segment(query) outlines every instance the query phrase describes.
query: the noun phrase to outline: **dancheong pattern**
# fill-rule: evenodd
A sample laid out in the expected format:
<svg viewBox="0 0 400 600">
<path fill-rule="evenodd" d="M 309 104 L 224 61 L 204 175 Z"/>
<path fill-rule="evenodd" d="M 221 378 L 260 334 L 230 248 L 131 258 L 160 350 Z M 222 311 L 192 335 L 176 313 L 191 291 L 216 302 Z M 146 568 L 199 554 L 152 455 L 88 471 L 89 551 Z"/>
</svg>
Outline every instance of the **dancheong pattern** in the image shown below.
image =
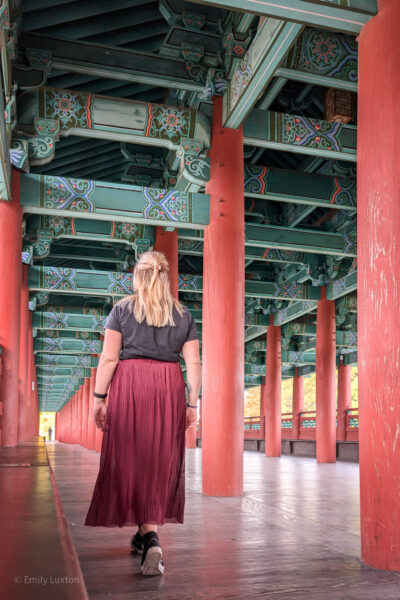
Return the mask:
<svg viewBox="0 0 400 600">
<path fill-rule="evenodd" d="M 168 140 L 177 145 L 181 142 L 182 138 L 193 138 L 195 119 L 195 112 L 189 109 L 182 109 L 160 105 L 156 105 L 148 104 L 148 122 L 145 134 L 147 137 Z"/>
<path fill-rule="evenodd" d="M 333 203 L 341 205 L 350 206 L 356 206 L 356 179 L 340 179 L 336 177 L 334 179 L 335 190 L 331 198 L 330 203 L 333 204 Z"/>
<path fill-rule="evenodd" d="M 245 188 L 245 192 L 256 193 L 261 195 L 265 193 L 267 189 L 267 178 L 268 168 L 263 166 L 245 165 L 245 180 L 244 184 Z"/>
<path fill-rule="evenodd" d="M 59 177 L 45 176 L 40 176 L 40 206 L 46 208 L 50 208 L 81 212 L 94 212 L 95 206 L 91 196 L 95 189 L 95 182 L 88 180 L 72 179 Z"/>
<path fill-rule="evenodd" d="M 66 217 L 62 217 L 57 215 L 51 216 L 45 216 L 41 215 L 41 228 L 45 230 L 49 230 L 53 235 L 54 237 L 58 237 L 62 235 L 74 235 L 73 219 Z"/>
<path fill-rule="evenodd" d="M 286 144 L 329 151 L 343 151 L 338 138 L 342 125 L 338 123 L 315 119 L 306 118 L 301 116 L 292 115 L 281 113 L 269 113 L 271 120 L 271 139 L 278 142 Z"/>
<path fill-rule="evenodd" d="M 49 312 L 45 314 L 47 315 L 42 318 L 42 326 L 44 327 L 58 329 L 67 329 L 67 315 L 63 313 Z"/>
<path fill-rule="evenodd" d="M 110 283 L 108 288 L 110 293 L 115 294 L 132 294 L 133 290 L 132 274 L 128 273 L 114 272 L 109 272 L 108 275 Z"/>
<path fill-rule="evenodd" d="M 195 275 L 190 275 L 187 274 L 183 275 L 178 275 L 178 289 L 182 291 L 197 291 L 201 290 L 201 280 L 199 276 Z"/>
<path fill-rule="evenodd" d="M 49 88 L 42 88 L 38 90 L 39 97 L 40 117 L 47 118 L 60 121 L 61 129 L 78 128 L 92 128 L 92 122 L 90 105 L 91 101 L 91 94 L 77 93 L 72 91 Z"/>
<path fill-rule="evenodd" d="M 43 279 L 42 284 L 46 289 L 73 290 L 76 288 L 74 280 L 76 269 L 64 268 L 48 267 L 44 266 L 41 271 Z"/>
<path fill-rule="evenodd" d="M 111 235 L 111 239 L 125 240 L 131 242 L 129 243 L 134 243 L 139 235 L 140 226 L 136 224 L 132 223 L 117 222 L 113 222 L 112 225 Z"/>
<path fill-rule="evenodd" d="M 147 203 L 143 211 L 143 217 L 161 220 L 169 220 L 183 222 L 188 222 L 191 218 L 191 200 L 187 192 L 181 192 L 174 190 L 169 191 L 155 188 L 144 188 L 143 193 Z"/>
<path fill-rule="evenodd" d="M 340 35 L 310 28 L 306 28 L 293 47 L 288 56 L 285 67 L 306 71 L 310 73 L 337 78 L 344 80 L 357 82 L 358 76 L 357 44 L 355 36 L 340 34 Z"/>
</svg>

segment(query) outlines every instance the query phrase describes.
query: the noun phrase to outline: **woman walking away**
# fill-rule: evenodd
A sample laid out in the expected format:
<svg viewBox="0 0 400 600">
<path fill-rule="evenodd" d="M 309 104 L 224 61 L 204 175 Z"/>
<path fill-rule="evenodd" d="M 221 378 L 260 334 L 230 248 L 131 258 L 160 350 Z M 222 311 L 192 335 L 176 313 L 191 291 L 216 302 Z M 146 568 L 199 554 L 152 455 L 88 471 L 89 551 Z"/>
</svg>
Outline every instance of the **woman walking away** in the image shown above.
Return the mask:
<svg viewBox="0 0 400 600">
<path fill-rule="evenodd" d="M 169 265 L 163 253 L 145 252 L 135 266 L 133 278 L 134 294 L 123 299 L 114 306 L 106 321 L 104 344 L 97 371 L 94 399 L 94 420 L 103 433 L 99 471 L 85 525 L 91 526 L 118 527 L 139 525 L 131 541 L 131 549 L 141 554 L 141 572 L 145 575 L 163 574 L 165 568 L 158 536 L 158 526 L 167 522 L 184 523 L 185 485 L 185 430 L 196 426 L 198 397 L 201 383 L 201 368 L 197 329 L 190 312 L 177 300 L 172 297 L 169 280 Z M 179 361 L 181 350 L 186 364 L 188 396 L 185 400 L 185 383 Z M 104 404 L 108 389 L 108 403 Z"/>
</svg>

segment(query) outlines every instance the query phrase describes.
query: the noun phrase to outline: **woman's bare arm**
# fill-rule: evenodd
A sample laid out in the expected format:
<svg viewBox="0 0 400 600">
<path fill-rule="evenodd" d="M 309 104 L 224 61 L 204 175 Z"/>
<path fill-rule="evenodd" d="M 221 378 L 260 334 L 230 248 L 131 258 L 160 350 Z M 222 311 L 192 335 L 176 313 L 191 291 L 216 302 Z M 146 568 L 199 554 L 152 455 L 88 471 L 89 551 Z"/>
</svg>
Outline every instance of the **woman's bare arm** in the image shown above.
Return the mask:
<svg viewBox="0 0 400 600">
<path fill-rule="evenodd" d="M 111 329 L 106 329 L 103 347 L 102 351 L 97 369 L 95 388 L 95 392 L 99 394 L 106 394 L 115 370 L 119 361 L 120 353 L 122 345 L 122 337 L 121 333 Z"/>
<path fill-rule="evenodd" d="M 202 373 L 199 348 L 199 340 L 193 340 L 185 343 L 182 348 L 183 357 L 185 361 L 187 374 L 186 378 L 188 393 L 187 401 L 193 405 L 197 404 L 201 385 Z"/>
</svg>

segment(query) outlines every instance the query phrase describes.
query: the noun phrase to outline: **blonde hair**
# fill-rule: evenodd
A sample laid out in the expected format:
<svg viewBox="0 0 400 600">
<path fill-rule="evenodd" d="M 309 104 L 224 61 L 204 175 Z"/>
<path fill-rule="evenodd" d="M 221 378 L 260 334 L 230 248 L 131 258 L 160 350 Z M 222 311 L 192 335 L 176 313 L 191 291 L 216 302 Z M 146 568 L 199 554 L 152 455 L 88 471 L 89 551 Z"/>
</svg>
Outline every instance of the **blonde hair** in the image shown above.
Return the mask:
<svg viewBox="0 0 400 600">
<path fill-rule="evenodd" d="M 181 317 L 183 314 L 183 305 L 176 299 L 172 295 L 170 287 L 169 274 L 169 264 L 164 254 L 157 251 L 148 251 L 143 253 L 135 266 L 133 273 L 133 286 L 135 293 L 123 299 L 119 302 L 129 302 L 132 311 L 139 324 L 145 320 L 147 325 L 158 327 L 162 327 L 168 325 L 176 325 L 173 316 L 173 306 L 175 306 Z"/>
</svg>

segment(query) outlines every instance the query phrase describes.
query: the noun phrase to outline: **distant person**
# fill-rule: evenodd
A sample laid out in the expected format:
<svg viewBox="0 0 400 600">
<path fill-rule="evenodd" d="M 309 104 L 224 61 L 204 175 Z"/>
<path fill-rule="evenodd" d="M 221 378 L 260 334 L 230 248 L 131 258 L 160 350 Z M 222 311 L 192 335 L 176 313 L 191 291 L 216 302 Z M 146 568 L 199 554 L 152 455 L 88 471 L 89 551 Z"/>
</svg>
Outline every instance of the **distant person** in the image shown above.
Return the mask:
<svg viewBox="0 0 400 600">
<path fill-rule="evenodd" d="M 48 440 L 51 441 L 52 437 L 52 430 L 51 426 L 49 426 L 48 431 Z"/>
<path fill-rule="evenodd" d="M 97 370 L 93 418 L 103 434 L 99 471 L 85 525 L 92 526 L 117 527 L 138 525 L 138 530 L 131 540 L 131 549 L 141 554 L 141 571 L 143 575 L 161 575 L 165 569 L 158 534 L 158 524 L 184 522 L 185 487 L 185 430 L 196 426 L 198 397 L 201 383 L 201 368 L 197 327 L 188 309 L 172 297 L 169 279 L 169 266 L 164 254 L 152 250 L 143 254 L 134 269 L 133 286 L 135 293 L 118 302 L 111 311 L 106 322 L 104 344 Z M 186 364 L 188 397 L 185 402 L 185 383 L 179 361 L 181 350 Z M 108 389 L 108 404 L 104 404 Z"/>
</svg>

